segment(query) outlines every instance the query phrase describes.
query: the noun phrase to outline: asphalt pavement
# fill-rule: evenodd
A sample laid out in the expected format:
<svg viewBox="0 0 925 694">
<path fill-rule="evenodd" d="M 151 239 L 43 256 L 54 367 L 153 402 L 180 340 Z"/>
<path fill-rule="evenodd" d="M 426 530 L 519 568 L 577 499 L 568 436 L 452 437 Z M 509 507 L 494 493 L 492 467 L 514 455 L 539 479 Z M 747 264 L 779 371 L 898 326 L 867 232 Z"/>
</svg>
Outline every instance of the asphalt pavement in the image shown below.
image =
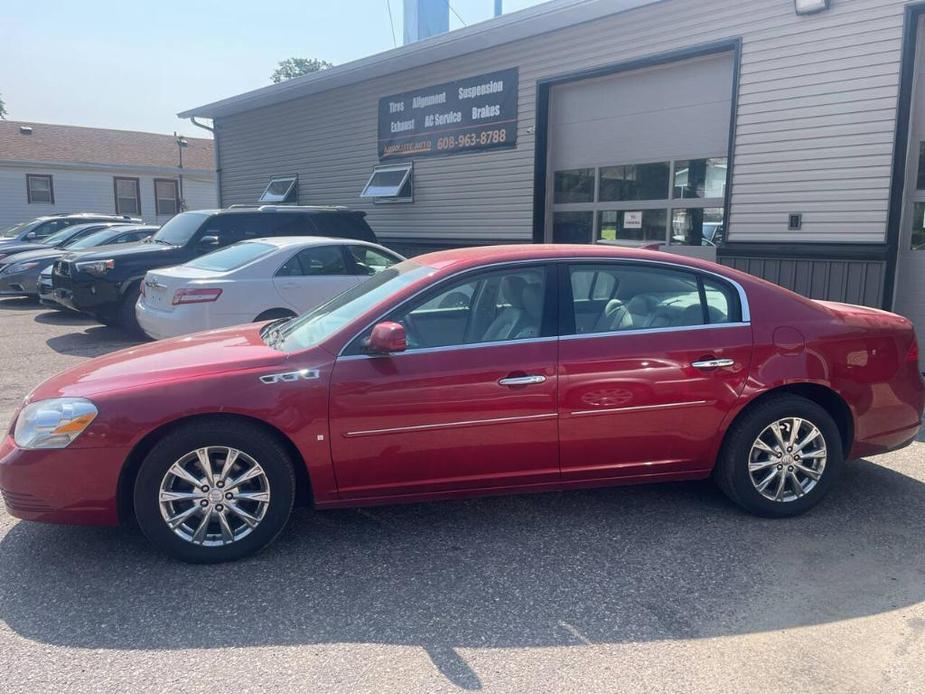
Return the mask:
<svg viewBox="0 0 925 694">
<path fill-rule="evenodd" d="M 709 482 L 658 485 L 323 512 L 299 509 L 276 544 L 250 560 L 221 566 L 187 566 L 154 553 L 136 529 L 45 526 L 16 521 L 0 509 L 0 692 L 447 692 L 925 692 L 925 442 L 899 452 L 849 464 L 841 484 L 816 510 L 799 519 L 776 521 L 749 517 L 728 502 Z M 117 330 L 15 299 L 0 299 L 0 420 L 8 421 L 21 398 L 42 379 L 85 359 L 134 344 Z"/>
</svg>

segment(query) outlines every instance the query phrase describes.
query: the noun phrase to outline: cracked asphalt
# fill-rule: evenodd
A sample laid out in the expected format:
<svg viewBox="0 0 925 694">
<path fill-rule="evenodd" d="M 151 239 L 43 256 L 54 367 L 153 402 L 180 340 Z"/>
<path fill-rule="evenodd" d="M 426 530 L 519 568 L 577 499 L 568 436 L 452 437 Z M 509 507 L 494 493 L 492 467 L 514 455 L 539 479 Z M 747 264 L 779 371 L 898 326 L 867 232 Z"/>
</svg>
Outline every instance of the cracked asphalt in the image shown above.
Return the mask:
<svg viewBox="0 0 925 694">
<path fill-rule="evenodd" d="M 224 566 L 185 566 L 151 551 L 137 530 L 46 526 L 19 522 L 0 511 L 0 691 L 12 692 L 377 692 L 922 692 L 925 684 L 925 442 L 896 453 L 849 464 L 841 484 L 819 508 L 800 519 L 776 521 L 748 517 L 731 505 L 709 482 L 647 486 L 327 512 L 300 509 L 276 544 L 251 560 Z M 0 418 L 8 422 L 18 401 L 40 380 L 79 361 L 132 344 L 116 330 L 15 299 L 0 299 Z"/>
</svg>

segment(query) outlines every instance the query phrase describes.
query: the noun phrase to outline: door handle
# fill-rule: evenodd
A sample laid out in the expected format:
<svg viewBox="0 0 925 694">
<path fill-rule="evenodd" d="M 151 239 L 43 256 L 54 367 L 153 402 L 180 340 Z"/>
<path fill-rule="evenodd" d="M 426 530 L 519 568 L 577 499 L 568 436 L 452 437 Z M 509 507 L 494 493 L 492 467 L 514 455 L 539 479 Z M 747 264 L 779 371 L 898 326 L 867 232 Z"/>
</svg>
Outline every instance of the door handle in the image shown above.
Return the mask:
<svg viewBox="0 0 925 694">
<path fill-rule="evenodd" d="M 734 366 L 735 362 L 733 359 L 708 359 L 706 360 L 696 361 L 691 364 L 694 368 L 701 369 L 714 369 Z"/>
<path fill-rule="evenodd" d="M 524 376 L 508 377 L 498 380 L 499 385 L 508 387 L 541 384 L 546 382 L 546 377 L 541 375 L 528 375 Z"/>
</svg>

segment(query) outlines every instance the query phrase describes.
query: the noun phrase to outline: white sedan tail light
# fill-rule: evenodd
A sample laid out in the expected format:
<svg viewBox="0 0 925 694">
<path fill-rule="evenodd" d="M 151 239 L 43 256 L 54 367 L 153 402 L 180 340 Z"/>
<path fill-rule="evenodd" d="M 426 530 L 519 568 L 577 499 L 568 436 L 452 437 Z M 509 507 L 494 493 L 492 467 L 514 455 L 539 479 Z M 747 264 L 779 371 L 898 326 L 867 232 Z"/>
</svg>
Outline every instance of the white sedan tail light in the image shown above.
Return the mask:
<svg viewBox="0 0 925 694">
<path fill-rule="evenodd" d="M 219 288 L 203 288 L 199 289 L 178 289 L 173 297 L 172 304 L 175 305 L 199 303 L 214 302 L 219 298 L 223 290 Z"/>
</svg>

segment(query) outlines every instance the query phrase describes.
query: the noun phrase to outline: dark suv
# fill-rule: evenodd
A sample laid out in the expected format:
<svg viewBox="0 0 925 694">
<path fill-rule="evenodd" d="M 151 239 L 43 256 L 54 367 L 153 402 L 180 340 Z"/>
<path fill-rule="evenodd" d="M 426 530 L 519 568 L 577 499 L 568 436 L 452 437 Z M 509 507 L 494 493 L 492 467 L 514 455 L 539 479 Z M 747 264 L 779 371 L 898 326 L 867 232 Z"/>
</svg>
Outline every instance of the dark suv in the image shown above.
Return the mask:
<svg viewBox="0 0 925 694">
<path fill-rule="evenodd" d="M 69 226 L 98 222 L 131 223 L 142 223 L 142 219 L 121 215 L 115 215 L 95 213 L 74 213 L 70 214 L 58 214 L 40 217 L 4 230 L 0 234 L 0 248 L 4 244 L 15 242 L 39 242 L 51 235 Z"/>
<path fill-rule="evenodd" d="M 375 235 L 365 220 L 365 213 L 337 207 L 262 206 L 185 212 L 173 217 L 154 236 L 142 243 L 120 248 L 105 247 L 66 256 L 55 263 L 52 277 L 55 300 L 69 308 L 91 314 L 104 324 L 117 324 L 140 333 L 135 317 L 135 304 L 139 295 L 141 281 L 149 270 L 181 264 L 219 248 L 246 239 L 274 236 L 325 236 L 377 242 Z"/>
</svg>

